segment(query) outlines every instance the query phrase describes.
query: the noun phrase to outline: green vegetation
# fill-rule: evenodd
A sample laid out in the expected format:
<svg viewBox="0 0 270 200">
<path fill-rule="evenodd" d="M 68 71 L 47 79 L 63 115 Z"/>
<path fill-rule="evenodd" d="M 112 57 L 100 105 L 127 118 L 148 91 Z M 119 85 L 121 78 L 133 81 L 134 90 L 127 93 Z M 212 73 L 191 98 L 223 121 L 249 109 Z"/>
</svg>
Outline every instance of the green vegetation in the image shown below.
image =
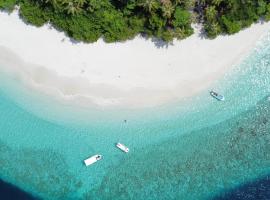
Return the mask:
<svg viewBox="0 0 270 200">
<path fill-rule="evenodd" d="M 239 31 L 243 28 L 250 26 L 253 22 L 257 22 L 260 18 L 266 20 L 270 20 L 270 0 L 200 0 L 197 4 L 197 8 L 199 8 L 201 16 L 202 16 L 205 29 L 206 32 L 211 39 L 222 33 L 233 34 Z"/>
<path fill-rule="evenodd" d="M 12 10 L 16 3 L 16 0 L 0 0 L 0 9 L 5 9 L 10 11 L 11 10 Z"/>
<path fill-rule="evenodd" d="M 266 20 L 270 20 L 270 0 L 0 0 L 0 8 L 10 10 L 16 5 L 20 5 L 20 15 L 26 22 L 39 26 L 49 22 L 58 29 L 64 31 L 71 37 L 79 41 L 94 42 L 102 36 L 106 42 L 123 41 L 132 38 L 138 34 L 142 34 L 149 37 L 155 37 L 168 42 L 174 38 L 181 39 L 190 36 L 193 32 L 191 25 L 192 22 L 202 22 L 208 37 L 213 38 L 222 33 L 231 34 L 235 33 L 257 21 L 262 17 Z"/>
</svg>

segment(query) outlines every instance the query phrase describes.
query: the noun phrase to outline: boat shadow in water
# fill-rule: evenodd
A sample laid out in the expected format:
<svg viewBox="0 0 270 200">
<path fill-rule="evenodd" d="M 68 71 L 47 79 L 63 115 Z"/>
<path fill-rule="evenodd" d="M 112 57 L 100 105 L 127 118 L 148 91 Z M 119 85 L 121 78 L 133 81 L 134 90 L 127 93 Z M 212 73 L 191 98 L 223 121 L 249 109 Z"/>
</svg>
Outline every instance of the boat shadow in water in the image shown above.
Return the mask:
<svg viewBox="0 0 270 200">
<path fill-rule="evenodd" d="M 0 181 L 0 199 L 3 200 L 39 200 L 39 199 L 32 196 L 32 195 L 25 192 L 16 187 L 11 184 L 5 182 L 1 180 Z"/>
<path fill-rule="evenodd" d="M 268 175 L 252 182 L 244 184 L 240 186 L 229 191 L 225 192 L 214 198 L 211 200 L 270 200 L 270 175 Z"/>
</svg>

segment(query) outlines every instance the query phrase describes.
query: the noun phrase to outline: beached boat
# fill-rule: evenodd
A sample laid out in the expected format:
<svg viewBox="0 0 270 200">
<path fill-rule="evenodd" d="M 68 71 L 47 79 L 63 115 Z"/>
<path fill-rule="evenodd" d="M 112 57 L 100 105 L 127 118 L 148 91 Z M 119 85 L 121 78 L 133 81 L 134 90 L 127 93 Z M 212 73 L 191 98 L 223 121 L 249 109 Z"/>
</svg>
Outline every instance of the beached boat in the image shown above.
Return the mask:
<svg viewBox="0 0 270 200">
<path fill-rule="evenodd" d="M 129 152 L 129 148 L 125 146 L 125 145 L 118 142 L 116 145 L 116 147 L 117 147 L 124 152 L 127 153 Z"/>
<path fill-rule="evenodd" d="M 102 155 L 95 155 L 91 157 L 90 157 L 85 160 L 84 161 L 85 165 L 88 166 L 93 164 L 98 161 L 102 159 Z"/>
<path fill-rule="evenodd" d="M 210 95 L 216 99 L 220 101 L 224 101 L 225 99 L 225 97 L 221 95 L 216 92 L 212 91 L 210 91 Z"/>
</svg>

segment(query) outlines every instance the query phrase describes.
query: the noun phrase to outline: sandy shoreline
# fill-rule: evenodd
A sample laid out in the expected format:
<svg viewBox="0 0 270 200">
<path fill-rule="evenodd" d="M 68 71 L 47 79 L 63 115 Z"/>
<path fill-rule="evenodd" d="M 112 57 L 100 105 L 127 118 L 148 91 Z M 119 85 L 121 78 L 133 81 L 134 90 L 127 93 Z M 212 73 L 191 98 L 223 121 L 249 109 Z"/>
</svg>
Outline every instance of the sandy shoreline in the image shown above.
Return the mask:
<svg viewBox="0 0 270 200">
<path fill-rule="evenodd" d="M 17 12 L 9 14 L 0 11 L 0 26 L 3 27 L 0 32 L 0 69 L 8 72 L 31 88 L 40 90 L 64 100 L 69 101 L 80 99 L 85 103 L 103 107 L 144 107 L 155 106 L 172 101 L 177 101 L 182 98 L 195 94 L 204 89 L 208 88 L 214 81 L 223 76 L 225 72 L 247 55 L 259 39 L 265 35 L 270 29 L 270 23 L 257 24 L 232 36 L 219 36 L 216 40 L 202 39 L 197 32 L 186 40 L 174 42 L 172 46 L 158 48 L 152 41 L 138 37 L 133 40 L 122 43 L 107 44 L 100 40 L 94 44 L 72 43 L 64 34 L 52 29 L 47 25 L 40 28 L 24 24 L 19 18 Z"/>
</svg>

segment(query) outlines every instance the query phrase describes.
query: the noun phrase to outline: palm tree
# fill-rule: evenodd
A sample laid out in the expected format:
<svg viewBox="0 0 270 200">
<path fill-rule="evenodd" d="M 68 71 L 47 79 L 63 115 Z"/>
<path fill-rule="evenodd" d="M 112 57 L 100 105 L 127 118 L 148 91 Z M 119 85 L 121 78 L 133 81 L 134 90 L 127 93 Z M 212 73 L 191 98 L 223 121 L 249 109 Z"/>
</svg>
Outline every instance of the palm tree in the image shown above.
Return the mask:
<svg viewBox="0 0 270 200">
<path fill-rule="evenodd" d="M 216 22 L 215 22 L 211 24 L 211 28 L 213 33 L 216 35 L 218 35 L 220 32 L 220 27 L 218 23 Z"/>
<path fill-rule="evenodd" d="M 159 5 L 157 0 L 141 0 L 138 4 L 138 5 L 143 7 L 144 9 L 150 13 L 154 10 L 156 10 L 158 8 L 158 4 Z"/>
<path fill-rule="evenodd" d="M 86 0 L 75 0 L 74 3 L 75 1 L 76 5 L 80 7 L 81 9 L 83 7 L 86 2 Z"/>
<path fill-rule="evenodd" d="M 72 1 L 67 1 L 69 2 L 65 1 L 67 2 L 63 2 L 63 5 L 65 5 L 65 10 L 66 10 L 68 14 L 74 15 L 80 12 L 81 10 L 81 8 L 77 5 L 79 4 L 77 4 Z"/>
<path fill-rule="evenodd" d="M 176 37 L 178 39 L 183 39 L 185 35 L 185 33 L 184 29 L 183 29 L 179 27 L 177 27 L 174 31 L 174 37 Z"/>
<path fill-rule="evenodd" d="M 162 12 L 163 16 L 167 18 L 171 18 L 173 11 L 174 13 L 175 7 L 170 3 L 163 5 L 162 8 Z"/>
<path fill-rule="evenodd" d="M 206 8 L 206 14 L 205 12 L 206 18 L 207 20 L 212 22 L 213 21 L 217 20 L 216 19 L 217 13 L 217 9 L 216 11 L 215 6 L 210 6 Z"/>
<path fill-rule="evenodd" d="M 220 6 L 218 5 L 223 1 L 221 0 L 212 0 L 212 4 L 216 6 Z"/>
<path fill-rule="evenodd" d="M 58 8 L 61 7 L 62 2 L 60 1 L 62 0 L 40 0 L 43 2 L 47 4 L 51 4 L 54 8 Z"/>
</svg>

